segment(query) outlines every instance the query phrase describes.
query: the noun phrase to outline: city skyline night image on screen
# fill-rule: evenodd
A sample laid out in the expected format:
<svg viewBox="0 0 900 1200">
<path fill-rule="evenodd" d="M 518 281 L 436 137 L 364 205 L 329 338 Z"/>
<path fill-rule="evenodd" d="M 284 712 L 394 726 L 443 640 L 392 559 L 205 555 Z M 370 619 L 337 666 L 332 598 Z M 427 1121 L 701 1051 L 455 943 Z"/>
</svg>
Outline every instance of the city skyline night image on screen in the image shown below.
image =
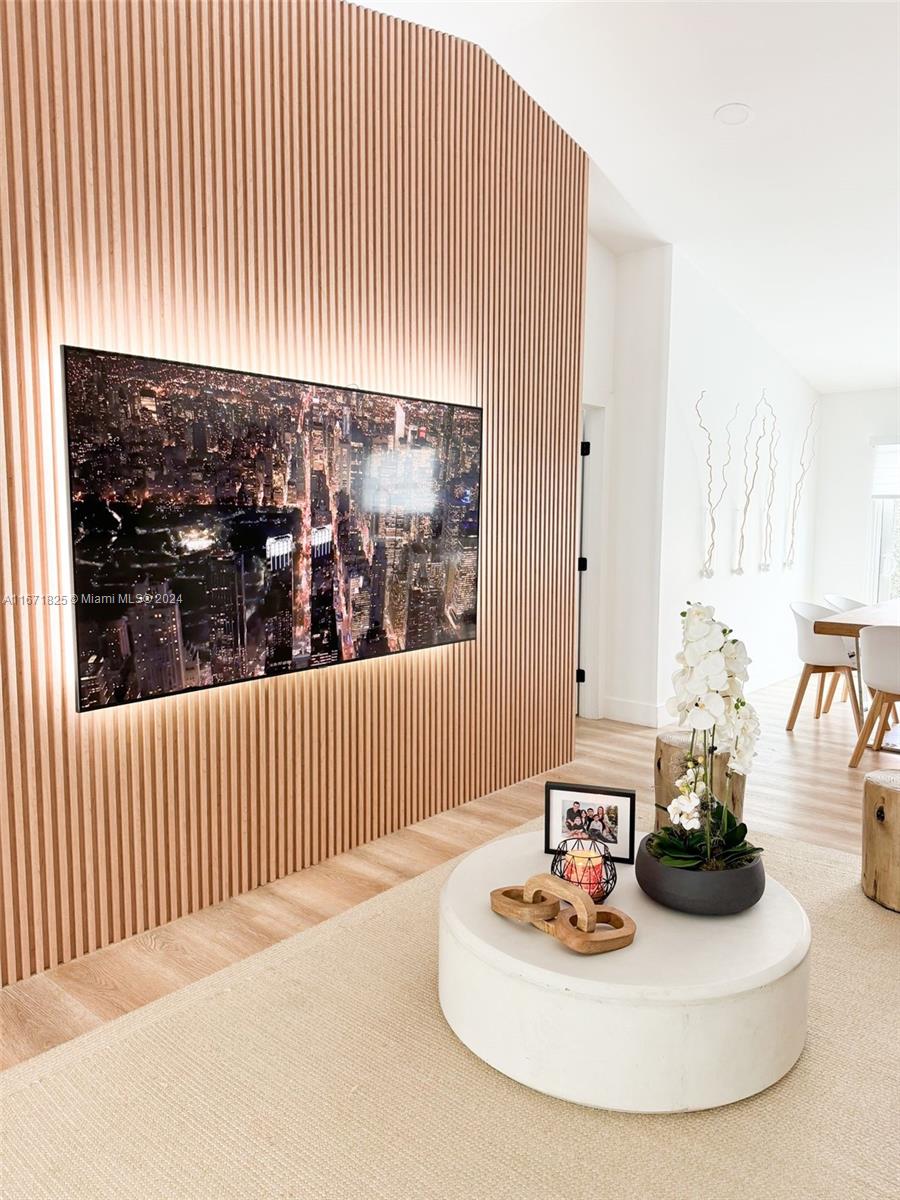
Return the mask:
<svg viewBox="0 0 900 1200">
<path fill-rule="evenodd" d="M 64 347 L 70 473 L 79 710 L 85 710 L 472 639 L 476 632 L 481 454 L 481 409 L 86 349 Z"/>
</svg>

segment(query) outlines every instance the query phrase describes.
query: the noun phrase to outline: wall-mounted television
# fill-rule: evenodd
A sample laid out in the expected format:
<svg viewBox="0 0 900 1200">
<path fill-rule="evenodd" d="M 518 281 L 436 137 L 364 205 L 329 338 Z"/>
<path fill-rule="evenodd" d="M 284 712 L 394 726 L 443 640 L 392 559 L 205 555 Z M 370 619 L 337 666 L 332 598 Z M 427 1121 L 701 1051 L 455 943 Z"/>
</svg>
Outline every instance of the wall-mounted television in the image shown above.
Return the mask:
<svg viewBox="0 0 900 1200">
<path fill-rule="evenodd" d="M 63 350 L 69 453 L 79 711 L 83 711 L 472 639 L 476 635 L 482 435 L 481 409 L 231 370 L 67 346 Z"/>
</svg>

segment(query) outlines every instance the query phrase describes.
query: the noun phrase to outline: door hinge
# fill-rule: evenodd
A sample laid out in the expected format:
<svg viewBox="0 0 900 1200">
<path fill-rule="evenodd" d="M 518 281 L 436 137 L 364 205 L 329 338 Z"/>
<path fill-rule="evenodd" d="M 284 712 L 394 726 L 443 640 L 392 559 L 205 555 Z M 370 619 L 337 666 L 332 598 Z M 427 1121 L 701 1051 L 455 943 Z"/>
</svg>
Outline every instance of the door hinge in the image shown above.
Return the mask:
<svg viewBox="0 0 900 1200">
<path fill-rule="evenodd" d="M 576 683 L 583 683 L 586 681 L 585 670 L 582 668 L 576 668 Z"/>
<path fill-rule="evenodd" d="M 588 564 L 587 558 L 583 556 L 579 556 L 577 562 L 577 568 L 579 572 L 586 572 Z"/>
<path fill-rule="evenodd" d="M 581 441 L 580 446 L 580 453 L 581 457 L 586 457 L 590 454 L 591 444 L 589 441 Z"/>
</svg>

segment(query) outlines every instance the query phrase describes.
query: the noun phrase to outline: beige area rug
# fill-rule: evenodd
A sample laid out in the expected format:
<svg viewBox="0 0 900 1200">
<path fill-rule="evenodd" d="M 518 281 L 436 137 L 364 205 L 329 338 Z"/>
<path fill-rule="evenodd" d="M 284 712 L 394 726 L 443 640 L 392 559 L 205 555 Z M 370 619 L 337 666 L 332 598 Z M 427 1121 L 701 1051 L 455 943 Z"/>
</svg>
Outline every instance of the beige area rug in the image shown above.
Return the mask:
<svg viewBox="0 0 900 1200">
<path fill-rule="evenodd" d="M 443 1021 L 436 997 L 436 904 L 449 864 L 1 1075 L 5 1200 L 232 1200 L 278 1197 L 323 1200 L 726 1200 L 898 1198 L 900 918 L 865 899 L 858 886 L 858 857 L 767 837 L 767 867 L 805 904 L 813 925 L 813 961 L 809 1044 L 794 1070 L 765 1094 L 707 1113 L 644 1117 L 589 1110 L 535 1093 L 491 1070 L 458 1042 Z"/>
</svg>

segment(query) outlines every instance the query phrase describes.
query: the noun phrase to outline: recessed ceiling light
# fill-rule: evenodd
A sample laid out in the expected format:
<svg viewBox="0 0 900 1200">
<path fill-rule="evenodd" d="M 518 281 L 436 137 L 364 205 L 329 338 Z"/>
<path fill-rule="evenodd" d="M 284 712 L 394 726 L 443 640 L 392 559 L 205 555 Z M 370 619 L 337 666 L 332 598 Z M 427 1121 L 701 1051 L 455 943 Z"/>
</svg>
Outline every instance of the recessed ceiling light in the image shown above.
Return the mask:
<svg viewBox="0 0 900 1200">
<path fill-rule="evenodd" d="M 741 102 L 731 102 L 719 106 L 713 114 L 714 119 L 727 126 L 738 126 L 749 122 L 754 112 L 749 105 Z"/>
</svg>

